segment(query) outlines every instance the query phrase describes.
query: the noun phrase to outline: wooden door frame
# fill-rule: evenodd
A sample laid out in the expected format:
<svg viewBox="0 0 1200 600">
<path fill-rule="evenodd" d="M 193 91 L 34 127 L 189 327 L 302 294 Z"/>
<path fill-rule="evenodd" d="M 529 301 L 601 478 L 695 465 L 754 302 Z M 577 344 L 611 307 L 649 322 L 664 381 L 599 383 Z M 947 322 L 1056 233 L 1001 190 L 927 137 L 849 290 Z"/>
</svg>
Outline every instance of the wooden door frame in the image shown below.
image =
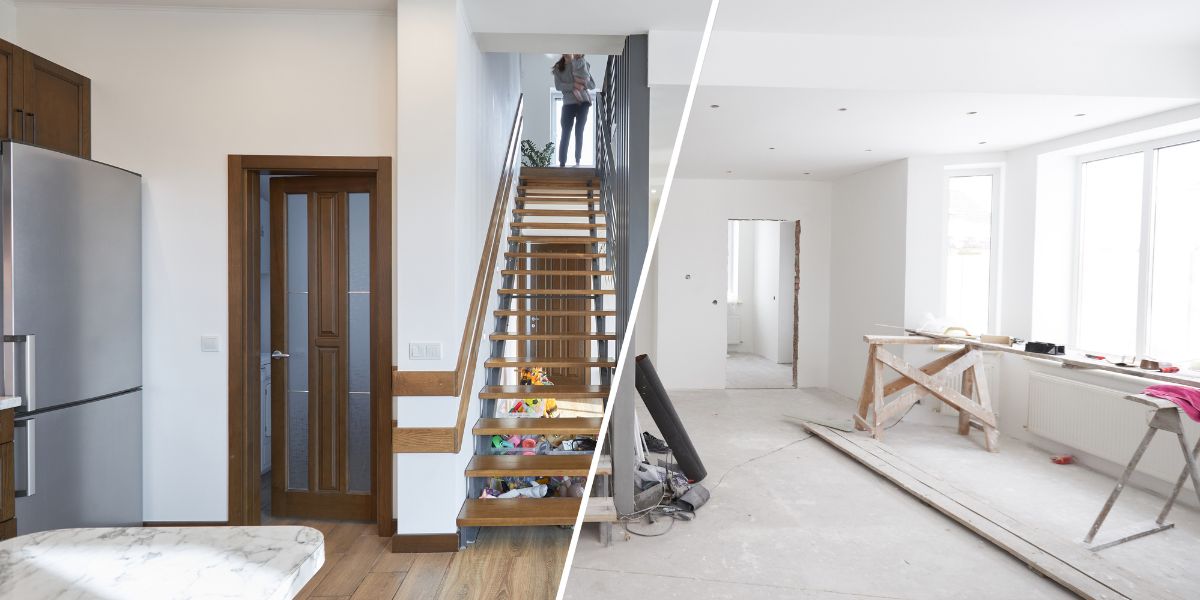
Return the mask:
<svg viewBox="0 0 1200 600">
<path fill-rule="evenodd" d="M 393 335 L 392 304 L 393 281 L 392 158 L 250 155 L 228 155 L 228 218 L 229 222 L 228 295 L 229 318 L 228 525 L 257 525 L 260 520 L 260 474 L 261 470 L 260 421 L 261 286 L 260 275 L 260 175 L 267 171 L 273 175 L 354 175 L 375 177 L 376 197 L 371 216 L 371 374 L 372 488 L 379 537 L 390 537 L 396 532 L 393 517 L 393 463 L 391 450 Z"/>
</svg>

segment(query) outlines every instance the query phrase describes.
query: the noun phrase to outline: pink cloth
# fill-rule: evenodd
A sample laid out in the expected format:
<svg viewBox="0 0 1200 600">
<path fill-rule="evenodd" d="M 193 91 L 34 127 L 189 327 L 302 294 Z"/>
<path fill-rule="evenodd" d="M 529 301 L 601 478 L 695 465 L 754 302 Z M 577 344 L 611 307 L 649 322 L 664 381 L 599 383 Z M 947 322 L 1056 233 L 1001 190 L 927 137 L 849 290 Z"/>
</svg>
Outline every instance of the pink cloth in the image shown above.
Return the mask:
<svg viewBox="0 0 1200 600">
<path fill-rule="evenodd" d="M 1145 394 L 1154 397 L 1171 401 L 1177 405 L 1194 421 L 1200 422 L 1200 389 L 1176 385 L 1157 385 L 1148 387 L 1144 390 Z"/>
</svg>

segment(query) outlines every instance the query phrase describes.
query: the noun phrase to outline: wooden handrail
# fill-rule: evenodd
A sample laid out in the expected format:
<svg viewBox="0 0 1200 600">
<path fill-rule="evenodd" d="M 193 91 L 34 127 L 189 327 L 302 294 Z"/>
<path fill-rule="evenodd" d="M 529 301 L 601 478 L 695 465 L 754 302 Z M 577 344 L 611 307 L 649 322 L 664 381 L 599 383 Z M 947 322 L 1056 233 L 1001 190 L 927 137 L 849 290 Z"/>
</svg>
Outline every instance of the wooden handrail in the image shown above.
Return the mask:
<svg viewBox="0 0 1200 600">
<path fill-rule="evenodd" d="M 456 365 L 455 371 L 414 372 L 398 371 L 394 373 L 394 394 L 400 396 L 458 396 L 460 400 L 456 424 L 453 430 L 453 448 L 425 448 L 423 452 L 458 452 L 461 446 L 462 434 L 465 430 L 467 415 L 473 392 L 470 385 L 474 379 L 478 363 L 479 349 L 486 326 L 488 302 L 493 292 L 495 270 L 504 234 L 513 182 L 516 177 L 520 155 L 519 149 L 524 106 L 523 95 L 519 97 L 485 240 Z M 441 432 L 451 428 L 436 428 Z"/>
</svg>

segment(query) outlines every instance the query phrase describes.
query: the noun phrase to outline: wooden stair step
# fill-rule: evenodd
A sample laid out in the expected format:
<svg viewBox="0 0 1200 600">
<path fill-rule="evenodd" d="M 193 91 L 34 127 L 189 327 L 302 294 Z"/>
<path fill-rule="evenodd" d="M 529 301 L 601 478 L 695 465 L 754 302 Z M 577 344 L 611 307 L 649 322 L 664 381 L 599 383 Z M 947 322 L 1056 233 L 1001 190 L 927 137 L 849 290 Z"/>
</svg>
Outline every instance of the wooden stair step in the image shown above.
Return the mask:
<svg viewBox="0 0 1200 600">
<path fill-rule="evenodd" d="M 536 526 L 575 525 L 581 506 L 581 498 L 556 498 L 535 499 L 524 498 L 502 499 L 469 499 L 464 502 L 457 519 L 457 525 L 461 527 L 504 526 Z"/>
<path fill-rule="evenodd" d="M 507 259 L 600 259 L 607 258 L 607 253 L 589 252 L 505 252 L 503 256 Z"/>
<path fill-rule="evenodd" d="M 564 190 L 578 190 L 583 192 L 592 191 L 600 191 L 600 186 L 596 184 L 591 184 L 587 181 L 562 181 L 534 180 L 526 181 L 517 187 L 519 191 L 538 190 L 553 190 L 557 191 Z"/>
<path fill-rule="evenodd" d="M 566 317 L 616 317 L 616 311 L 602 310 L 578 310 L 562 309 L 558 310 L 550 309 L 526 309 L 524 310 L 512 309 L 506 310 L 498 310 L 494 311 L 495 316 L 500 317 L 534 317 L 543 318 Z"/>
<path fill-rule="evenodd" d="M 603 419 L 597 417 L 563 417 L 559 418 L 480 418 L 473 428 L 473 435 L 543 435 L 558 434 L 572 436 L 599 436 Z M 561 387 L 559 386 L 532 386 L 536 387 Z M 556 394 L 556 399 L 564 397 Z M 521 396 L 522 399 L 531 396 Z"/>
<path fill-rule="evenodd" d="M 535 229 L 558 230 L 596 230 L 605 229 L 606 225 L 602 223 L 574 223 L 552 222 L 511 222 L 511 228 L 519 230 Z"/>
<path fill-rule="evenodd" d="M 586 209 L 581 210 L 559 209 L 532 209 L 518 208 L 513 210 L 514 215 L 525 217 L 584 217 L 591 216 L 602 217 L 606 216 L 606 211 Z"/>
<path fill-rule="evenodd" d="M 500 333 L 494 333 L 489 336 L 492 341 L 603 341 L 616 341 L 616 335 L 604 333 L 556 333 L 534 334 Z"/>
<path fill-rule="evenodd" d="M 616 360 L 608 358 L 584 357 L 500 357 L 498 358 L 489 358 L 485 363 L 485 368 L 511 368 L 532 367 L 555 368 L 616 368 Z"/>
<path fill-rule="evenodd" d="M 576 197 L 554 196 L 536 197 L 538 196 L 518 196 L 516 199 L 517 203 L 522 205 L 533 204 L 562 205 L 600 205 L 601 199 L 597 197 L 588 197 L 582 196 Z"/>
<path fill-rule="evenodd" d="M 587 477 L 592 459 L 592 454 L 572 455 L 474 455 L 466 468 L 466 476 L 471 477 L 530 477 L 543 476 L 566 477 Z"/>
<path fill-rule="evenodd" d="M 559 244 L 592 244 L 605 243 L 608 241 L 606 237 L 586 236 L 548 235 L 510 235 L 508 238 L 509 243 L 536 243 Z"/>
<path fill-rule="evenodd" d="M 577 276 L 610 276 L 614 275 L 614 271 L 610 270 L 539 270 L 517 269 L 505 269 L 500 273 L 505 276 Z"/>
<path fill-rule="evenodd" d="M 608 295 L 615 295 L 615 290 L 602 289 L 588 290 L 562 289 L 551 289 L 533 288 L 529 289 L 521 288 L 500 288 L 497 293 L 506 296 L 585 296 Z"/>
</svg>

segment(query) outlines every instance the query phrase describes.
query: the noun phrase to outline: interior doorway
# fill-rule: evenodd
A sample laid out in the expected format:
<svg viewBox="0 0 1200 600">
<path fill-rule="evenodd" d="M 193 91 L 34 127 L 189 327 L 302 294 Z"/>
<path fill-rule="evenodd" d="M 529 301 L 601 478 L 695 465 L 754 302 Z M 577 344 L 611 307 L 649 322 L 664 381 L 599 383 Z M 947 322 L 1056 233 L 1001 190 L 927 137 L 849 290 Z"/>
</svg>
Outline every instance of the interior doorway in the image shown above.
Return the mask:
<svg viewBox="0 0 1200 600">
<path fill-rule="evenodd" d="M 799 257 L 799 222 L 778 220 L 738 220 L 728 220 L 727 275 L 727 310 L 724 323 L 715 324 L 726 328 L 726 388 L 733 389 L 797 388 Z"/>
<path fill-rule="evenodd" d="M 392 262 L 391 158 L 230 156 L 230 524 L 257 524 L 272 517 L 374 521 L 381 536 L 392 536 L 391 373 L 391 266 Z"/>
</svg>

